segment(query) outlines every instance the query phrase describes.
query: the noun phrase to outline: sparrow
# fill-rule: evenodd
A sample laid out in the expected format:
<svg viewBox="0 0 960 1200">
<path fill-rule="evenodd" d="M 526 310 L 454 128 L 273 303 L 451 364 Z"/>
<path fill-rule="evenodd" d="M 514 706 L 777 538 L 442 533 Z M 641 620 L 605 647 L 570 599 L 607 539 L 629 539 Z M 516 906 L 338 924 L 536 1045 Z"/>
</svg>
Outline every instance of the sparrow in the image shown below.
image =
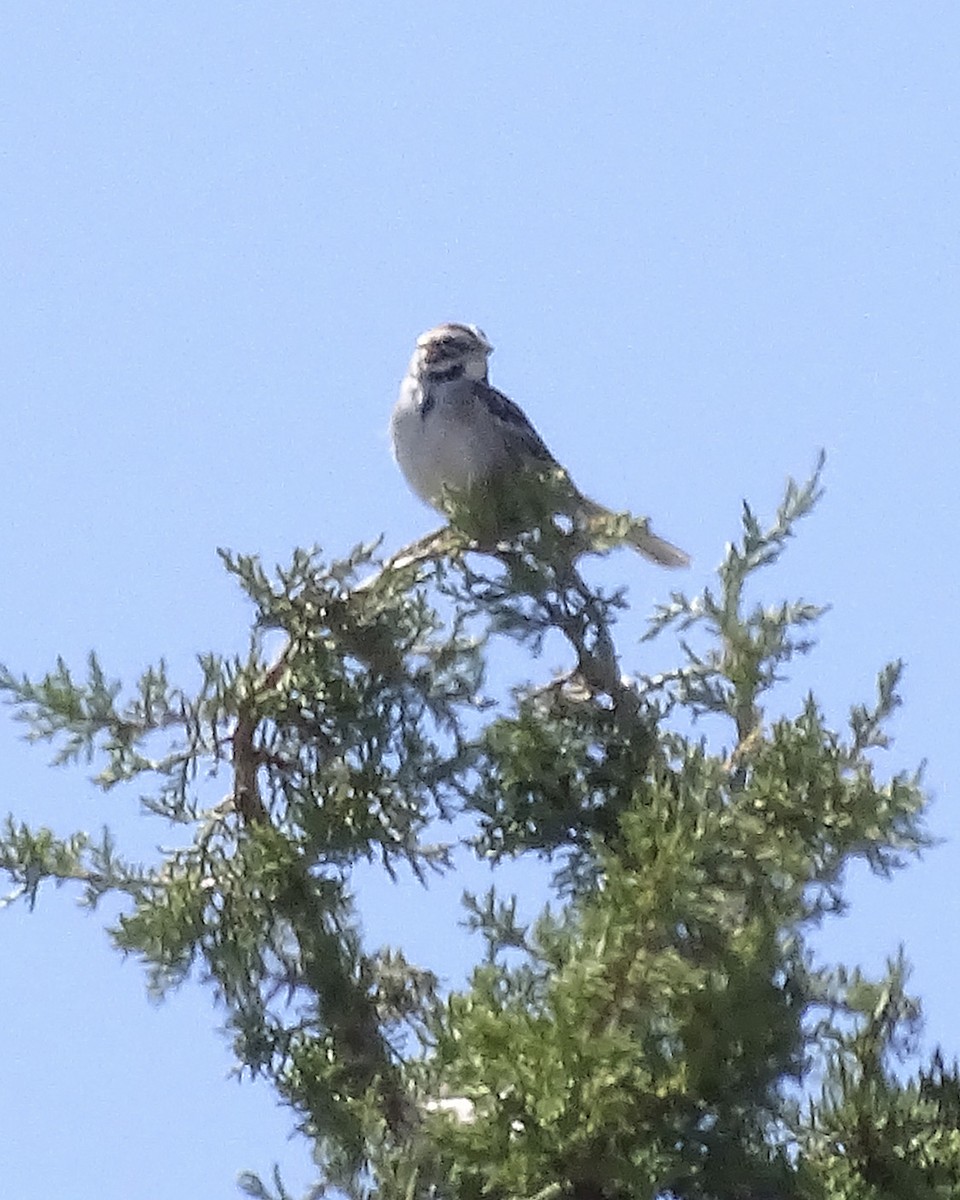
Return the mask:
<svg viewBox="0 0 960 1200">
<path fill-rule="evenodd" d="M 505 500 L 535 479 L 542 481 L 548 507 L 588 532 L 597 521 L 603 522 L 618 515 L 584 495 L 552 454 L 520 407 L 488 382 L 488 360 L 493 348 L 484 333 L 474 325 L 446 323 L 426 331 L 418 339 L 390 419 L 393 455 L 414 494 L 449 516 L 452 498 L 469 506 L 473 497 L 503 509 Z M 684 551 L 652 533 L 645 520 L 631 518 L 623 539 L 645 557 L 665 567 L 686 567 L 690 559 Z"/>
</svg>

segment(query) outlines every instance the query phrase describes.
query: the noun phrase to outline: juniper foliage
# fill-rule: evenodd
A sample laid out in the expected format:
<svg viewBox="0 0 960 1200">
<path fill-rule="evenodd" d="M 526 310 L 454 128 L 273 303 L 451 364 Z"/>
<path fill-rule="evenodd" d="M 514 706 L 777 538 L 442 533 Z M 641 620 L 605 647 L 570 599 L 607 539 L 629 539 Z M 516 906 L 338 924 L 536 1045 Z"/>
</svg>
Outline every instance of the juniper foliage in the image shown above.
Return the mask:
<svg viewBox="0 0 960 1200">
<path fill-rule="evenodd" d="M 908 994 L 902 954 L 881 979 L 815 960 L 810 935 L 844 905 L 844 870 L 855 859 L 888 876 L 929 843 L 919 774 L 881 775 L 875 763 L 899 700 L 900 663 L 880 670 L 875 701 L 853 705 L 846 729 L 832 729 L 813 694 L 790 716 L 776 714 L 772 699 L 792 660 L 813 650 L 817 604 L 751 600 L 819 496 L 821 463 L 807 484 L 791 484 L 768 526 L 745 505 L 740 540 L 728 547 L 715 585 L 692 597 L 678 591 L 652 615 L 647 636 L 676 647 L 677 666 L 657 676 L 625 676 L 612 632 L 626 597 L 586 585 L 571 532 L 552 522 L 479 555 L 466 534 L 448 527 L 383 563 L 369 545 L 332 564 L 307 551 L 271 577 L 254 557 L 222 554 L 256 612 L 245 656 L 200 655 L 197 687 L 177 687 L 161 661 L 126 690 L 92 655 L 80 674 L 63 662 L 37 681 L 0 669 L 0 689 L 30 738 L 51 744 L 54 762 L 92 766 L 99 789 L 134 785 L 146 818 L 178 832 L 178 845 L 147 865 L 129 861 L 109 831 L 63 837 L 10 815 L 0 836 L 0 866 L 11 880 L 8 901 L 35 904 L 48 883 L 73 886 L 91 909 L 107 894 L 125 900 L 109 932 L 119 950 L 140 957 L 157 996 L 192 978 L 209 987 L 226 1014 L 239 1072 L 267 1077 L 317 1151 L 318 1189 L 389 1200 L 511 1198 L 594 1200 L 945 1200 L 960 1195 L 960 1073 L 939 1054 L 918 1063 L 919 1003 Z M 450 869 L 458 845 L 494 862 L 528 856 L 551 864 L 555 903 L 526 925 L 510 895 L 465 896 L 465 916 L 484 949 L 466 987 L 442 993 L 431 970 L 365 943 L 350 881 L 358 862 L 427 878 Z M 570 647 L 570 670 L 495 701 L 483 695 L 492 640 L 512 637 L 534 661 L 546 638 L 560 633 Z M 247 1195 L 285 1200 L 283 1180 L 241 1176 Z M 612 516 L 601 551 L 615 545 L 627 526 Z"/>
</svg>

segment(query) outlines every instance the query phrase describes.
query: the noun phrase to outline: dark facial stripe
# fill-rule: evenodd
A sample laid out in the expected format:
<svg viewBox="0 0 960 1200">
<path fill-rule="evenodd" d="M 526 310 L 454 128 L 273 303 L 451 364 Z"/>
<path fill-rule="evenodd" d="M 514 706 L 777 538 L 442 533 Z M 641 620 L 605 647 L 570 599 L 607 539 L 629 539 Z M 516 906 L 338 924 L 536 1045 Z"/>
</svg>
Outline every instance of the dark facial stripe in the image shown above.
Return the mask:
<svg viewBox="0 0 960 1200">
<path fill-rule="evenodd" d="M 432 381 L 441 382 L 447 382 L 462 377 L 464 370 L 464 364 L 461 358 L 447 366 L 432 366 L 428 365 L 426 372 L 427 377 Z"/>
</svg>

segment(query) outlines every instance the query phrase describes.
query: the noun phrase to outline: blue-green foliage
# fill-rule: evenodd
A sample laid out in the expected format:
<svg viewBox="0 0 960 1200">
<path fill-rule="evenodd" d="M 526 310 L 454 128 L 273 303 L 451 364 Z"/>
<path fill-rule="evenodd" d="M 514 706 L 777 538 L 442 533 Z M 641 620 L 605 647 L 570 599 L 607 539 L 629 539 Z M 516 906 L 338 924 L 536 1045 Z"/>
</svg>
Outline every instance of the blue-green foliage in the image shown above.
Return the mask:
<svg viewBox="0 0 960 1200">
<path fill-rule="evenodd" d="M 960 1080 L 939 1056 L 910 1070 L 920 1007 L 906 992 L 902 957 L 879 980 L 815 962 L 809 935 L 843 904 L 844 869 L 854 858 L 887 875 L 927 844 L 919 777 L 878 774 L 874 759 L 898 699 L 899 663 L 880 671 L 876 701 L 853 706 L 846 730 L 831 728 L 812 694 L 792 716 L 765 717 L 765 703 L 795 656 L 811 651 L 818 605 L 750 600 L 818 497 L 820 467 L 806 486 L 791 484 L 769 528 L 745 506 L 741 540 L 728 548 L 716 585 L 691 598 L 679 591 L 651 617 L 649 637 L 676 638 L 677 667 L 654 678 L 624 676 L 611 628 L 626 599 L 589 588 L 576 568 L 583 537 L 553 523 L 478 553 L 463 531 L 444 530 L 383 564 L 368 546 L 331 565 L 304 551 L 273 578 L 252 558 L 222 555 L 257 610 L 248 654 L 233 659 L 201 655 L 196 689 L 175 687 L 161 662 L 126 693 L 91 656 L 83 677 L 63 663 L 37 682 L 2 670 L 0 686 L 31 738 L 52 742 L 56 763 L 94 763 L 100 788 L 135 783 L 146 818 L 162 818 L 182 831 L 181 846 L 148 865 L 128 862 L 108 834 L 59 838 L 9 817 L 0 845 L 0 864 L 12 882 L 9 899 L 36 903 L 47 882 L 76 884 L 87 904 L 118 892 L 127 902 L 112 932 L 118 948 L 141 957 L 157 994 L 192 975 L 210 986 L 229 1017 L 239 1070 L 268 1077 L 316 1148 L 325 1186 L 390 1200 L 567 1197 L 576 1200 L 947 1200 L 960 1196 Z M 466 897 L 466 915 L 485 947 L 467 988 L 446 994 L 402 953 L 365 947 L 350 890 L 350 870 L 359 861 L 426 874 L 449 869 L 458 842 L 493 862 L 533 855 L 553 865 L 556 902 L 529 927 L 520 924 L 510 896 Z M 571 648 L 570 670 L 494 704 L 482 695 L 489 638 L 508 635 L 535 656 L 545 637 L 559 632 Z M 241 1178 L 249 1195 L 285 1198 L 283 1182 Z M 613 515 L 594 546 L 603 553 L 625 534 Z M 691 722 L 707 716 L 726 733 L 708 741 Z M 283 635 L 273 658 L 262 646 L 271 630 Z"/>
</svg>

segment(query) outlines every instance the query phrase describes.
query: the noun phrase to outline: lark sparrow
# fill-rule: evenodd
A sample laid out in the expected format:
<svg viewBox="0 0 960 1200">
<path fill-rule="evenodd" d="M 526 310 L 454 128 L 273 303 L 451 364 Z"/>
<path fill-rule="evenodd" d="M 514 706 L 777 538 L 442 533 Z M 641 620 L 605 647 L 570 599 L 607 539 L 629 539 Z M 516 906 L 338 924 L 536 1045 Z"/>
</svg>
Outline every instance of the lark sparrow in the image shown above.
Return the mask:
<svg viewBox="0 0 960 1200">
<path fill-rule="evenodd" d="M 488 359 L 493 347 L 476 326 L 450 323 L 429 330 L 419 337 L 391 417 L 391 432 L 394 456 L 410 487 L 422 499 L 443 512 L 447 492 L 466 494 L 479 487 L 495 493 L 523 473 L 554 472 L 561 483 L 562 501 L 558 508 L 580 525 L 612 515 L 610 511 L 580 493 L 521 410 L 512 400 L 488 384 Z M 626 541 L 650 560 L 669 567 L 686 566 L 690 560 L 683 551 L 648 531 L 645 521 L 633 520 L 626 534 Z"/>
</svg>

